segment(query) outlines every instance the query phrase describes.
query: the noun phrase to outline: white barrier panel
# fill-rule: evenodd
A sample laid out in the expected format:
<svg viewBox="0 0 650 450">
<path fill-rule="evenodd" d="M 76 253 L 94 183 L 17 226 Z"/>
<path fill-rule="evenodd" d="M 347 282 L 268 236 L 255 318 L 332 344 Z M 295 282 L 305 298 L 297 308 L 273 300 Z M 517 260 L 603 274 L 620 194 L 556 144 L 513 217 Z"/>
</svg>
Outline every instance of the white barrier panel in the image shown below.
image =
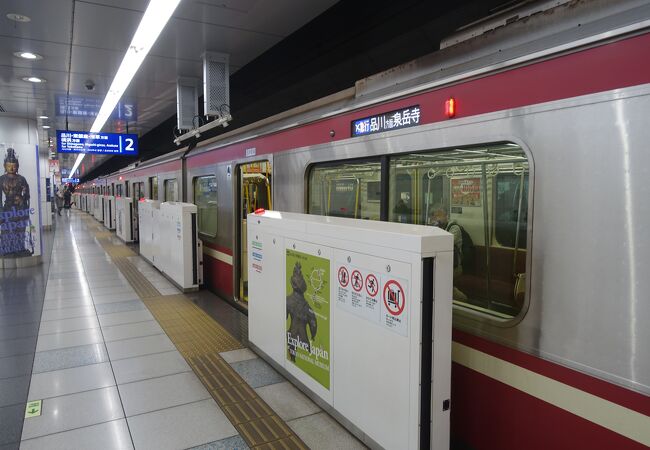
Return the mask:
<svg viewBox="0 0 650 450">
<path fill-rule="evenodd" d="M 129 197 L 116 197 L 116 235 L 125 242 L 133 242 L 135 237 L 133 233 L 133 200 Z"/>
<path fill-rule="evenodd" d="M 115 224 L 116 218 L 116 205 L 114 196 L 104 196 L 104 226 L 110 230 L 114 230 L 116 226 Z"/>
<path fill-rule="evenodd" d="M 77 193 L 73 193 L 75 194 L 72 194 L 72 200 L 73 206 L 71 206 L 75 209 L 81 209 L 81 194 Z"/>
<path fill-rule="evenodd" d="M 303 389 L 340 419 L 369 446 L 390 449 L 449 449 L 449 439 L 453 254 L 453 236 L 443 230 L 433 227 L 268 211 L 248 216 L 249 340 L 257 350 L 297 380 Z"/>
<path fill-rule="evenodd" d="M 96 220 L 103 222 L 103 216 L 104 212 L 103 203 L 103 196 L 98 194 L 94 194 L 93 197 L 93 214 Z"/>
<path fill-rule="evenodd" d="M 147 200 L 140 201 L 138 210 L 139 220 L 139 235 L 140 255 L 146 259 L 151 263 L 155 265 L 157 260 L 156 256 L 159 252 L 157 247 L 160 243 L 159 234 L 160 202 L 155 200 Z"/>
<path fill-rule="evenodd" d="M 155 260 L 155 266 L 160 270 L 173 282 L 184 291 L 197 290 L 202 281 L 203 272 L 202 267 L 202 242 L 198 239 L 197 218 L 197 208 L 195 204 L 176 202 L 165 202 L 160 205 L 159 221 L 159 241 L 153 245 L 159 250 L 159 256 Z"/>
</svg>

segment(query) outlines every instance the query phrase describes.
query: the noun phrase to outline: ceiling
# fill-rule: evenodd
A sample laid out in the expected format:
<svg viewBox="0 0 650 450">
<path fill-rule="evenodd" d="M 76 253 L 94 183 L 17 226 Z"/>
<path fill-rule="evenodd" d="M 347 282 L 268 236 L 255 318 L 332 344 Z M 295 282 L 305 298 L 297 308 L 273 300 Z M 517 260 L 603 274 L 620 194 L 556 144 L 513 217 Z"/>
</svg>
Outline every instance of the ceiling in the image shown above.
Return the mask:
<svg viewBox="0 0 650 450">
<path fill-rule="evenodd" d="M 440 41 L 460 27 L 523 0 L 454 0 L 434 2 L 429 0 L 188 0 L 182 0 L 122 98 L 122 102 L 134 108 L 135 119 L 115 118 L 106 124 L 103 131 L 138 133 L 140 137 L 140 159 L 147 159 L 176 149 L 172 136 L 176 121 L 176 82 L 178 77 L 202 78 L 202 54 L 206 51 L 226 53 L 230 56 L 230 110 L 233 116 L 230 130 L 352 86 L 355 81 L 438 50 Z M 95 117 L 65 117 L 61 102 L 67 98 L 85 103 L 88 110 L 98 109 L 117 70 L 149 0 L 1 0 L 0 9 L 0 113 L 35 119 L 42 114 L 49 119 L 38 119 L 41 147 L 56 143 L 56 129 L 89 130 Z M 131 163 L 129 158 L 88 155 L 82 164 L 80 178 L 91 178 L 114 171 Z M 29 51 L 43 56 L 42 60 L 30 61 L 13 56 L 18 51 Z M 70 169 L 76 158 L 76 154 L 60 154 L 61 167 Z M 7 13 L 17 13 L 30 17 L 31 21 L 25 23 L 8 20 Z M 45 83 L 35 84 L 21 80 L 30 76 L 45 78 Z M 220 127 L 202 135 L 201 140 L 223 131 Z"/>
<path fill-rule="evenodd" d="M 80 99 L 90 111 L 101 104 L 146 8 L 148 0 L 3 0 L 0 4 L 0 103 L 6 114 L 34 119 L 45 114 L 49 119 L 39 119 L 40 146 L 48 147 L 50 137 L 56 142 L 56 129 L 89 130 L 95 117 L 65 117 L 65 108 L 60 109 L 67 96 Z M 176 112 L 176 79 L 182 76 L 202 78 L 202 55 L 206 50 L 230 54 L 231 75 L 333 5 L 337 0 L 182 0 L 172 17 L 123 96 L 123 102 L 135 106 L 135 120 L 113 120 L 106 124 L 103 131 L 128 132 L 144 135 Z M 103 162 L 106 157 L 85 158 L 83 169 L 85 173 Z M 27 51 L 41 55 L 44 59 L 33 61 L 22 59 L 12 54 Z M 61 154 L 61 166 L 69 168 L 73 165 L 76 155 Z M 10 12 L 30 17 L 30 22 L 15 22 L 6 17 Z M 21 80 L 31 76 L 45 78 L 45 83 L 32 83 Z M 42 129 L 41 125 L 50 125 L 50 129 Z M 95 85 L 91 91 L 85 85 Z"/>
</svg>

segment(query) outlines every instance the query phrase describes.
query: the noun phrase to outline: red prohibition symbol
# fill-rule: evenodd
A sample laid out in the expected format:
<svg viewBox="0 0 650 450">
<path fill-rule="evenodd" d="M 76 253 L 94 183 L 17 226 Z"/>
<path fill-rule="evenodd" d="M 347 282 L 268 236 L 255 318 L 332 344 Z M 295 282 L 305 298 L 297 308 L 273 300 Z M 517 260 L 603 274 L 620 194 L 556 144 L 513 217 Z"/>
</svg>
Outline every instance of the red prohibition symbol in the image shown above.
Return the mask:
<svg viewBox="0 0 650 450">
<path fill-rule="evenodd" d="M 373 274 L 369 274 L 366 278 L 365 283 L 366 291 L 370 297 L 374 297 L 378 294 L 379 285 L 378 281 L 375 275 Z"/>
<path fill-rule="evenodd" d="M 363 288 L 364 283 L 363 282 L 363 277 L 359 271 L 355 269 L 352 273 L 351 277 L 352 285 L 353 289 L 357 292 L 360 292 Z"/>
<path fill-rule="evenodd" d="M 350 280 L 349 273 L 346 267 L 342 266 L 341 266 L 338 271 L 338 279 L 340 286 L 346 288 L 349 283 Z"/>
<path fill-rule="evenodd" d="M 384 285 L 383 296 L 384 305 L 389 313 L 394 316 L 399 316 L 403 312 L 405 305 L 405 294 L 401 285 L 395 280 L 390 280 Z"/>
</svg>

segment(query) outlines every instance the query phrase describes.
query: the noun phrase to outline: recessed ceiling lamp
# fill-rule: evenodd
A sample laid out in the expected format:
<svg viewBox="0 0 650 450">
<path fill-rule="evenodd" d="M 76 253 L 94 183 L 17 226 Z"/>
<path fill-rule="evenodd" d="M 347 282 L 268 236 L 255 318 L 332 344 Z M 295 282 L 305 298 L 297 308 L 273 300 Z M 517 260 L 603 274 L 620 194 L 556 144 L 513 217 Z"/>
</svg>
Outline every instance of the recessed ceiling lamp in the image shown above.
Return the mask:
<svg viewBox="0 0 650 450">
<path fill-rule="evenodd" d="M 14 56 L 24 59 L 31 60 L 40 60 L 44 58 L 40 55 L 35 53 L 29 52 L 16 52 L 15 51 Z"/>
<path fill-rule="evenodd" d="M 14 13 L 10 13 L 6 15 L 7 18 L 13 21 L 26 23 L 31 21 L 31 18 L 27 16 L 19 14 Z"/>
<path fill-rule="evenodd" d="M 45 115 L 42 115 L 37 118 L 41 119 L 48 119 L 49 117 Z"/>
<path fill-rule="evenodd" d="M 29 77 L 23 77 L 22 80 L 25 81 L 35 83 L 43 83 L 47 81 L 45 79 L 33 76 Z"/>
<path fill-rule="evenodd" d="M 43 125 L 42 128 L 44 129 L 48 129 L 51 127 L 48 125 Z"/>
<path fill-rule="evenodd" d="M 100 132 L 137 71 L 169 20 L 181 0 L 151 0 L 136 31 L 100 109 L 89 132 Z M 80 152 L 70 173 L 74 174 L 86 154 Z"/>
</svg>

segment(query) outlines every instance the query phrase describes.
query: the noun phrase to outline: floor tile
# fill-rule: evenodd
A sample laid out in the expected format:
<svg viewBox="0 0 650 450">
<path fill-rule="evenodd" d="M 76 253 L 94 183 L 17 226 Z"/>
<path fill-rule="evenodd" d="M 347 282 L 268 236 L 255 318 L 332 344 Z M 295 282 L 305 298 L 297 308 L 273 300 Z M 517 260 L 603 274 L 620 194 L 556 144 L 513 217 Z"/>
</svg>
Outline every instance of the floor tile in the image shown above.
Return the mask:
<svg viewBox="0 0 650 450">
<path fill-rule="evenodd" d="M 28 373 L 23 376 L 3 379 L 0 379 L 0 407 L 3 407 L 18 404 L 25 405 L 31 377 Z"/>
<path fill-rule="evenodd" d="M 65 348 L 92 344 L 101 343 L 103 339 L 100 328 L 89 328 L 91 329 L 80 330 L 62 333 L 46 334 L 39 336 L 36 351 L 39 352 Z"/>
<path fill-rule="evenodd" d="M 124 418 L 116 386 L 107 388 L 47 399 L 43 400 L 41 416 L 25 419 L 22 435 L 23 440 L 97 424 L 117 419 Z"/>
<path fill-rule="evenodd" d="M 136 449 L 179 449 L 191 447 L 237 435 L 237 432 L 213 400 L 211 399 L 132 417 L 127 419 Z"/>
<path fill-rule="evenodd" d="M 108 355 L 103 344 L 92 344 L 90 345 L 80 346 L 42 352 L 36 352 L 34 361 L 33 373 L 38 373 L 100 363 L 108 361 Z"/>
<path fill-rule="evenodd" d="M 0 445 L 9 444 L 15 442 L 19 442 L 22 428 L 25 409 L 25 405 L 22 404 L 0 408 Z"/>
<path fill-rule="evenodd" d="M 27 440 L 21 442 L 21 450 L 67 450 L 76 449 L 83 450 L 87 449 L 100 450 L 122 450 L 133 449 L 131 440 L 125 418 L 64 432 Z"/>
<path fill-rule="evenodd" d="M 130 301 L 116 302 L 112 303 L 98 304 L 95 308 L 98 315 L 122 312 L 141 310 L 145 310 L 146 308 L 145 304 L 140 300 L 131 300 Z"/>
<path fill-rule="evenodd" d="M 25 354 L 23 355 L 11 356 L 3 358 L 0 358 L 0 379 L 22 376 L 30 373 L 32 368 L 32 363 L 34 359 L 34 354 Z"/>
<path fill-rule="evenodd" d="M 139 337 L 155 335 L 164 333 L 157 321 L 150 321 L 148 322 L 143 322 L 130 324 L 126 324 L 103 328 L 102 331 L 106 342 L 125 339 L 129 339 Z"/>
<path fill-rule="evenodd" d="M 74 307 L 70 308 L 50 309 L 43 311 L 41 318 L 42 321 L 47 321 L 65 319 L 81 317 L 94 316 L 96 315 L 95 310 L 92 306 L 88 305 L 89 306 Z"/>
<path fill-rule="evenodd" d="M 123 324 L 150 321 L 155 320 L 151 313 L 147 310 L 139 310 L 135 311 L 128 311 L 106 314 L 98 316 L 102 328 Z"/>
<path fill-rule="evenodd" d="M 220 356 L 227 362 L 231 364 L 236 362 L 248 360 L 258 358 L 256 354 L 248 348 L 239 349 L 220 353 Z"/>
<path fill-rule="evenodd" d="M 8 340 L 4 340 L 0 341 L 0 358 L 11 356 L 22 355 L 34 352 L 36 347 L 37 336 L 30 336 L 30 337 Z"/>
<path fill-rule="evenodd" d="M 170 339 L 164 334 L 157 334 L 157 335 L 107 342 L 106 345 L 109 355 L 112 361 L 151 354 L 171 351 L 176 349 Z"/>
<path fill-rule="evenodd" d="M 98 296 L 93 296 L 93 300 L 96 305 L 110 303 L 122 302 L 135 300 L 139 300 L 138 294 L 108 294 L 110 295 Z"/>
<path fill-rule="evenodd" d="M 10 340 L 34 336 L 38 335 L 39 323 L 33 323 L 29 324 L 23 325 L 18 325 L 8 326 L 0 328 L 0 340 Z"/>
<path fill-rule="evenodd" d="M 89 295 L 88 297 L 72 298 L 65 298 L 54 300 L 48 300 L 43 303 L 43 310 L 55 310 L 64 308 L 76 308 L 85 306 L 90 308 L 93 304 L 93 300 Z"/>
<path fill-rule="evenodd" d="M 322 410 L 304 394 L 288 381 L 256 388 L 255 390 L 258 394 L 283 420 L 287 421 L 313 414 Z"/>
<path fill-rule="evenodd" d="M 145 379 L 164 376 L 188 371 L 192 370 L 181 355 L 176 350 L 171 352 L 161 353 L 113 361 L 112 364 L 115 376 L 118 384 L 122 384 Z"/>
<path fill-rule="evenodd" d="M 250 450 L 243 438 L 239 435 L 224 439 L 217 441 L 215 441 L 188 449 L 189 450 Z"/>
<path fill-rule="evenodd" d="M 29 387 L 29 401 L 72 394 L 85 391 L 113 386 L 115 382 L 109 361 L 103 363 L 95 364 L 59 370 L 35 374 L 31 377 L 31 383 Z"/>
<path fill-rule="evenodd" d="M 90 317 L 79 317 L 68 319 L 64 319 L 42 322 L 39 331 L 39 335 L 57 333 L 87 329 L 100 327 L 96 316 L 92 316 Z"/>
<path fill-rule="evenodd" d="M 19 325 L 37 322 L 40 320 L 40 315 L 37 311 L 34 311 L 26 313 L 26 312 L 12 314 L 0 315 L 0 327 L 15 325 Z"/>
<path fill-rule="evenodd" d="M 189 403 L 212 398 L 193 372 L 184 372 L 178 374 L 119 385 L 119 389 L 125 412 L 127 417 Z"/>
<path fill-rule="evenodd" d="M 290 427 L 303 441 L 311 450 L 328 450 L 351 449 L 365 449 L 366 447 L 337 422 L 327 414 L 323 412 L 287 422 Z"/>
<path fill-rule="evenodd" d="M 232 368 L 252 387 L 255 388 L 285 381 L 285 379 L 260 358 L 242 361 L 231 364 Z"/>
</svg>

